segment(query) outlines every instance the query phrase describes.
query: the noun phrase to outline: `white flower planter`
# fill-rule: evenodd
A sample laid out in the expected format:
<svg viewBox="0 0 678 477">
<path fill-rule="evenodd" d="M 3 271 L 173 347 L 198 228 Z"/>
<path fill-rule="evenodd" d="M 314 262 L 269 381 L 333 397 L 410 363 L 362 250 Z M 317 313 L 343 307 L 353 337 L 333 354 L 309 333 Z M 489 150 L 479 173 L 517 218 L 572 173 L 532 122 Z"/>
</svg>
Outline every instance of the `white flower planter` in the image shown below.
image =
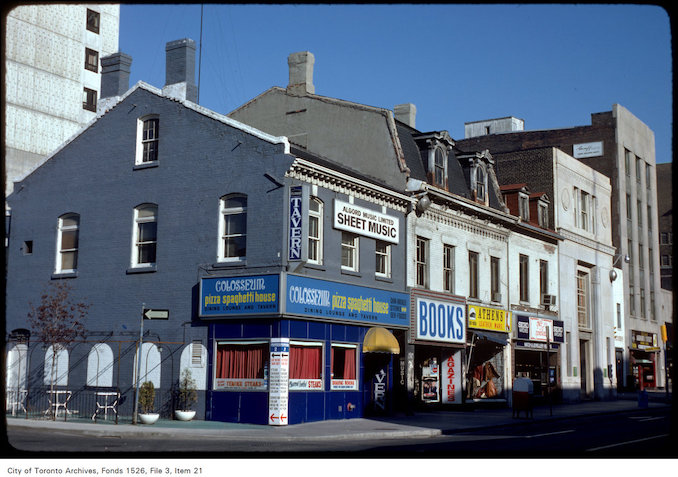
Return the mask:
<svg viewBox="0 0 678 477">
<path fill-rule="evenodd" d="M 140 413 L 138 414 L 139 420 L 142 424 L 149 424 L 147 425 L 154 424 L 159 418 L 159 414 L 157 413 L 152 413 L 146 414 Z"/>
<path fill-rule="evenodd" d="M 182 410 L 175 410 L 175 416 L 177 420 L 184 421 L 189 421 L 193 419 L 196 413 L 196 411 L 192 410 L 188 411 Z"/>
</svg>

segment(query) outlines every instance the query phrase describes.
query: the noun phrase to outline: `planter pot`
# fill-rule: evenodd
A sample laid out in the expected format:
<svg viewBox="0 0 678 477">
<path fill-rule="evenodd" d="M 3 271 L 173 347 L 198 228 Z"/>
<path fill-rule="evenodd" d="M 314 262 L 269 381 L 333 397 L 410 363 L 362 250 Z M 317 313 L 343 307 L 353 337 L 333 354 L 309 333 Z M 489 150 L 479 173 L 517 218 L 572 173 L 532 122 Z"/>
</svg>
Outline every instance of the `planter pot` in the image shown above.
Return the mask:
<svg viewBox="0 0 678 477">
<path fill-rule="evenodd" d="M 177 420 L 184 421 L 189 421 L 195 417 L 196 411 L 192 410 L 175 410 L 175 416 Z"/>
<path fill-rule="evenodd" d="M 146 414 L 140 413 L 138 414 L 139 420 L 142 424 L 153 424 L 157 421 L 159 417 L 159 413 L 152 413 Z"/>
</svg>

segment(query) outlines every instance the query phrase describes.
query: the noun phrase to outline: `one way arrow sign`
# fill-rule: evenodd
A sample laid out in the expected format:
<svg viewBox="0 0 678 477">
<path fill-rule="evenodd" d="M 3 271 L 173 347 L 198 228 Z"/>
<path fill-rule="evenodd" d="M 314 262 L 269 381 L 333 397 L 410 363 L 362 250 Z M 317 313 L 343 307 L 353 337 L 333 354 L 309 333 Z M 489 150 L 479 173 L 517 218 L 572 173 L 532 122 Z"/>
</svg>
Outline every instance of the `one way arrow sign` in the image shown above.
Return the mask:
<svg viewBox="0 0 678 477">
<path fill-rule="evenodd" d="M 153 320 L 153 319 L 160 320 L 167 320 L 169 317 L 169 310 L 160 310 L 148 309 L 144 309 L 143 316 L 144 319 Z"/>
</svg>

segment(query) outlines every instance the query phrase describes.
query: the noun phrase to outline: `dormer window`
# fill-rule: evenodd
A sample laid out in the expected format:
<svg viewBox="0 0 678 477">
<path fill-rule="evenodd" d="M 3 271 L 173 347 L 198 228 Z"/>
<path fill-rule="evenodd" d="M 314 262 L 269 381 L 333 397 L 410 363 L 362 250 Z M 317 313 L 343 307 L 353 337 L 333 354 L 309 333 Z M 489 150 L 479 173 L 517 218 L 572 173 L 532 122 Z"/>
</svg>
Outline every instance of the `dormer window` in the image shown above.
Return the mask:
<svg viewBox="0 0 678 477">
<path fill-rule="evenodd" d="M 444 188 L 446 183 L 446 155 L 441 147 L 436 147 L 434 155 L 434 177 L 435 185 L 439 186 Z"/>
<path fill-rule="evenodd" d="M 538 222 L 539 226 L 545 229 L 549 227 L 548 210 L 548 204 L 541 200 L 538 203 Z"/>
<path fill-rule="evenodd" d="M 487 173 L 484 164 L 477 161 L 474 168 L 472 188 L 475 192 L 475 197 L 477 201 L 483 202 L 487 202 Z"/>
<path fill-rule="evenodd" d="M 523 192 L 519 192 L 518 198 L 519 212 L 520 219 L 528 223 L 530 217 L 529 208 L 529 196 Z"/>
</svg>

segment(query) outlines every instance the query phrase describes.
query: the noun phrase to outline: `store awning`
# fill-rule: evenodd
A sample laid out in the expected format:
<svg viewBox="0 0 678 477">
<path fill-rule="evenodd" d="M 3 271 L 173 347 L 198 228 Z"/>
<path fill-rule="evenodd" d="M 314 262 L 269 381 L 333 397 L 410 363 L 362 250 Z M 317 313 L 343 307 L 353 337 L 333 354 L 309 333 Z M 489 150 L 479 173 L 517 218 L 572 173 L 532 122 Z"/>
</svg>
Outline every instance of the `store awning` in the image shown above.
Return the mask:
<svg viewBox="0 0 678 477">
<path fill-rule="evenodd" d="M 365 336 L 363 343 L 363 352 L 400 354 L 400 347 L 398 342 L 394 335 L 388 330 L 382 327 L 371 327 L 368 331 Z"/>
<path fill-rule="evenodd" d="M 508 336 L 507 334 L 489 331 L 484 331 L 472 330 L 474 334 L 475 334 L 480 338 L 484 338 L 488 340 L 499 344 L 504 346 L 508 344 Z"/>
</svg>

